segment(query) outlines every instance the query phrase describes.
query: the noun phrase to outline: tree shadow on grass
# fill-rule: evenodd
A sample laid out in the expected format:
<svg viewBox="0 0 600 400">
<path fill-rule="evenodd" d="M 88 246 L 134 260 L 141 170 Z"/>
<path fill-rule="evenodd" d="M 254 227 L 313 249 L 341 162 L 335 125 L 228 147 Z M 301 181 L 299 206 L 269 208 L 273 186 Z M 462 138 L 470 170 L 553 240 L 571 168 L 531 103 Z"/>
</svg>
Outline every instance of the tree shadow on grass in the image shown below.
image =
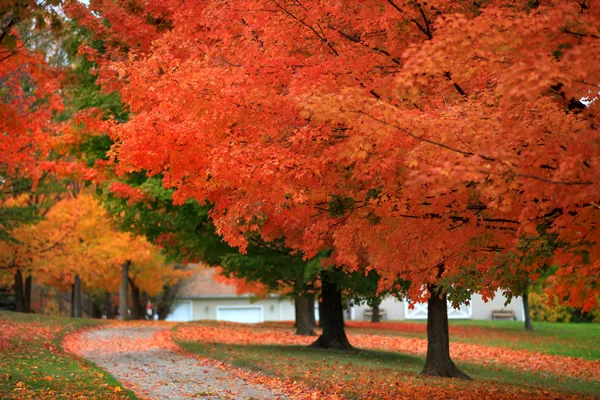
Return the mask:
<svg viewBox="0 0 600 400">
<path fill-rule="evenodd" d="M 354 349 L 350 350 L 320 349 L 309 348 L 302 345 L 281 345 L 194 343 L 187 342 L 180 344 L 189 351 L 225 361 L 239 367 L 272 375 L 278 375 L 280 368 L 297 369 L 298 379 L 306 369 L 317 366 L 324 380 L 335 369 L 348 366 L 348 380 L 355 376 L 357 371 L 371 371 L 378 370 L 383 373 L 394 372 L 398 377 L 403 376 L 413 380 L 417 379 L 429 385 L 446 385 L 449 381 L 445 378 L 422 377 L 419 373 L 424 365 L 424 356 L 375 350 Z M 473 382 L 464 382 L 452 381 L 456 385 L 484 385 L 504 384 L 521 386 L 525 388 L 540 388 L 578 395 L 597 395 L 600 391 L 600 381 L 584 381 L 574 378 L 544 373 L 525 371 L 493 363 L 486 365 L 458 361 L 458 366 L 474 378 Z"/>
</svg>

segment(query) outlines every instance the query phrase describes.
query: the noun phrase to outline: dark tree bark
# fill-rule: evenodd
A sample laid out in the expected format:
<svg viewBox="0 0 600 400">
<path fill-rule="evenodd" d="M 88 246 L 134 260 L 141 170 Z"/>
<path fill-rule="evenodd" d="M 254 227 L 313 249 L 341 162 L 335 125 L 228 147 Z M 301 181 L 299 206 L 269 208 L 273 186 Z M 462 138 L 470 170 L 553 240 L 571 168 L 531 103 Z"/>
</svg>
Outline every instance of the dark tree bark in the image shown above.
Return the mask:
<svg viewBox="0 0 600 400">
<path fill-rule="evenodd" d="M 380 311 L 379 304 L 377 304 L 373 306 L 372 311 L 371 321 L 372 323 L 376 323 L 380 322 Z"/>
<path fill-rule="evenodd" d="M 470 380 L 471 378 L 458 369 L 451 359 L 449 349 L 449 336 L 446 293 L 440 294 L 436 288 L 428 284 L 430 296 L 428 303 L 428 314 L 427 325 L 428 345 L 425 366 L 421 374 L 425 375 L 465 379 Z"/>
<path fill-rule="evenodd" d="M 529 303 L 528 300 L 528 294 L 526 289 L 522 296 L 524 313 L 525 319 L 525 330 L 529 331 L 533 331 L 533 328 L 531 320 Z"/>
<path fill-rule="evenodd" d="M 312 344 L 308 347 L 319 348 L 353 349 L 347 338 L 345 333 L 343 316 L 342 295 L 341 291 L 336 284 L 328 279 L 328 272 L 324 271 L 321 276 L 322 290 L 322 302 L 320 305 L 320 323 L 323 330 L 321 336 Z"/>
<path fill-rule="evenodd" d="M 295 335 L 310 336 L 317 336 L 313 329 L 313 326 L 310 314 L 311 310 L 310 308 L 310 304 L 313 300 L 311 296 L 303 295 L 296 295 L 295 298 L 296 329 Z"/>
<path fill-rule="evenodd" d="M 82 312 L 81 289 L 81 280 L 79 275 L 77 274 L 75 278 L 74 282 L 72 286 L 72 296 L 71 317 L 78 318 L 82 318 Z"/>
<path fill-rule="evenodd" d="M 145 307 L 142 301 L 142 294 L 140 290 L 131 278 L 129 278 L 129 282 L 131 287 L 132 300 L 133 306 L 132 304 L 131 316 L 132 320 L 139 320 L 145 318 Z"/>
<path fill-rule="evenodd" d="M 32 282 L 32 276 L 28 275 L 25 281 L 24 298 L 24 312 L 29 313 L 31 312 L 31 304 Z"/>
<path fill-rule="evenodd" d="M 119 295 L 119 308 L 120 318 L 123 322 L 129 319 L 128 312 L 128 274 L 130 263 L 130 261 L 126 261 L 122 266 L 122 274 L 120 290 Z"/>
<path fill-rule="evenodd" d="M 17 312 L 25 312 L 24 296 L 23 279 L 21 271 L 17 270 L 14 276 L 15 303 Z"/>
</svg>

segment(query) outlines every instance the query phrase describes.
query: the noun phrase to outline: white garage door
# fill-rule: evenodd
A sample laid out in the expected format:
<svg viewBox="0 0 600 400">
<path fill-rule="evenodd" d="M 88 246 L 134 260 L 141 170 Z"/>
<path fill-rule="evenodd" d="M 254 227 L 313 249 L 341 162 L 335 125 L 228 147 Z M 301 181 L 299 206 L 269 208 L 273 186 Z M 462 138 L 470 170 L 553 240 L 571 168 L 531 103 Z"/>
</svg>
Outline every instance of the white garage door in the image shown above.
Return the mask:
<svg viewBox="0 0 600 400">
<path fill-rule="evenodd" d="M 258 323 L 263 322 L 263 310 L 262 306 L 222 306 L 216 308 L 217 320 L 242 323 Z"/>
<path fill-rule="evenodd" d="M 173 305 L 171 313 L 167 316 L 166 321 L 187 322 L 192 320 L 192 309 L 191 300 L 187 301 L 182 301 L 177 303 Z"/>
</svg>

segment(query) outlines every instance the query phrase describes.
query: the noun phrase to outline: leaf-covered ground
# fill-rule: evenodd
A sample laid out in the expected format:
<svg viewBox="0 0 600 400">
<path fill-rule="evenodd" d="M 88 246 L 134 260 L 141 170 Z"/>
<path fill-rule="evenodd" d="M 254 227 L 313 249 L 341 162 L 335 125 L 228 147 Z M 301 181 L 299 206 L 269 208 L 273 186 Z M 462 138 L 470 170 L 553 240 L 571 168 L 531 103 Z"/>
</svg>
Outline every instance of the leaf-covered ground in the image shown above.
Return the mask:
<svg viewBox="0 0 600 400">
<path fill-rule="evenodd" d="M 207 400 L 238 399 L 254 399 L 270 400 L 288 398 L 294 398 L 292 388 L 297 393 L 305 393 L 311 389 L 291 386 L 273 378 L 269 379 L 259 374 L 240 374 L 242 371 L 212 359 L 201 359 L 181 351 L 170 341 L 169 323 L 149 323 L 141 320 L 140 322 L 115 323 L 95 329 L 69 335 L 63 343 L 65 348 L 96 363 L 104 368 L 140 397 L 144 398 L 165 400 L 187 398 Z M 265 386 L 265 380 L 271 382 Z"/>
<path fill-rule="evenodd" d="M 451 340 L 466 343 L 471 343 L 497 347 L 504 347 L 517 350 L 525 350 L 540 353 L 576 357 L 591 360 L 600 360 L 600 324 L 584 323 L 562 323 L 534 322 L 534 331 L 530 332 L 524 330 L 524 323 L 520 321 L 496 320 L 450 320 L 450 328 Z M 410 337 L 426 338 L 426 321 L 413 321 L 372 323 L 364 321 L 351 321 L 346 324 L 353 328 L 355 332 L 362 332 L 385 331 L 386 335 L 400 335 Z"/>
<path fill-rule="evenodd" d="M 305 347 L 315 338 L 294 336 L 291 325 L 284 323 L 244 325 L 208 321 L 177 325 L 159 322 L 138 322 L 103 324 L 99 321 L 55 318 L 0 312 L 0 398 L 36 399 L 65 398 L 99 398 L 108 399 L 137 398 L 109 374 L 95 365 L 65 351 L 83 355 L 91 350 L 100 355 L 118 355 L 132 364 L 121 369 L 128 375 L 118 379 L 130 380 L 133 372 L 138 382 L 145 379 L 165 393 L 164 387 L 189 388 L 185 397 L 216 398 L 222 394 L 241 393 L 241 389 L 231 389 L 227 382 L 241 379 L 254 386 L 261 387 L 290 399 L 375 399 L 454 398 L 469 399 L 600 398 L 600 360 L 593 357 L 600 344 L 595 326 L 561 325 L 558 332 L 540 330 L 534 335 L 510 330 L 514 326 L 501 322 L 486 326 L 467 323 L 451 326 L 452 354 L 459 367 L 475 379 L 471 382 L 425 377 L 418 374 L 424 364 L 425 342 L 423 324 L 403 323 L 349 323 L 348 338 L 358 349 L 354 351 L 318 350 Z M 210 390 L 196 390 L 191 387 L 208 379 L 204 376 L 178 380 L 182 369 L 207 371 L 214 367 L 228 379 L 220 378 L 222 392 L 217 392 L 218 384 L 211 384 Z M 165 364 L 174 375 L 167 380 L 152 357 L 166 349 L 192 367 L 174 367 L 170 361 Z M 586 358 L 557 355 L 555 342 L 570 346 L 567 354 L 586 354 Z M 137 338 L 132 337 L 132 330 L 150 330 L 152 334 Z M 139 397 L 157 397 L 144 390 L 137 390 Z M 111 335 L 93 334 L 108 330 Z M 115 364 L 104 364 L 108 371 Z"/>
<path fill-rule="evenodd" d="M 391 334 L 385 330 L 374 330 L 362 326 L 348 329 L 350 342 L 361 350 L 346 352 L 317 350 L 304 347 L 315 338 L 294 336 L 289 326 L 284 324 L 243 325 L 205 322 L 182 325 L 175 331 L 173 337 L 178 344 L 188 351 L 221 360 L 234 365 L 260 371 L 285 379 L 298 380 L 322 391 L 328 396 L 343 396 L 351 398 L 442 398 L 455 397 L 479 399 L 492 397 L 509 399 L 532 398 L 594 398 L 600 396 L 600 362 L 596 361 L 468 343 L 452 343 L 451 353 L 462 369 L 476 379 L 472 383 L 443 379 L 427 378 L 417 375 L 423 365 L 426 346 L 424 339 Z"/>
<path fill-rule="evenodd" d="M 135 395 L 124 389 L 119 382 L 91 363 L 67 353 L 63 350 L 60 343 L 65 334 L 77 330 L 101 324 L 99 321 L 78 319 L 56 318 L 9 312 L 0 312 L 0 399 L 87 399 L 91 398 L 114 399 L 136 399 Z"/>
</svg>

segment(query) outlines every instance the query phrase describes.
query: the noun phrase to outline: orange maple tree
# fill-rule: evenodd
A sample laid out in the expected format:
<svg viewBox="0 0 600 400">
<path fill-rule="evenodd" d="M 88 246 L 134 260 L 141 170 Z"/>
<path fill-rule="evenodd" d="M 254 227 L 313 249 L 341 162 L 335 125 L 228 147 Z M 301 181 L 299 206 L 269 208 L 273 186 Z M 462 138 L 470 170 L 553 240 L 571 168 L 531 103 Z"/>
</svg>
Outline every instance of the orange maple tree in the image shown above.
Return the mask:
<svg viewBox="0 0 600 400">
<path fill-rule="evenodd" d="M 545 262 L 558 265 L 552 293 L 568 304 L 589 309 L 597 305 L 599 261 L 600 139 L 596 110 L 599 77 L 600 11 L 589 1 L 427 1 L 350 1 L 346 2 L 265 0 L 252 2 L 146 1 L 143 5 L 126 1 L 97 1 L 90 6 L 97 14 L 88 13 L 81 4 L 72 3 L 67 10 L 105 42 L 108 50 L 103 55 L 83 46 L 82 50 L 100 64 L 99 80 L 106 88 L 117 89 L 133 114 L 127 123 L 113 125 L 112 133 L 121 172 L 138 171 L 164 175 L 164 186 L 176 188 L 175 201 L 193 198 L 215 204 L 212 217 L 221 234 L 232 245 L 246 246 L 244 233 L 257 231 L 267 240 L 285 236 L 287 245 L 311 257 L 324 248 L 333 249 L 331 262 L 350 270 L 374 267 L 382 276 L 382 289 L 400 277 L 413 282 L 408 295 L 415 301 L 429 298 L 430 314 L 445 311 L 446 288 L 436 286 L 443 281 L 491 296 L 497 288 L 511 286 L 514 270 L 495 268 L 500 256 L 532 252 L 546 239 L 539 226 L 561 243 L 548 256 L 529 263 L 515 263 L 513 268 L 535 280 Z M 436 363 L 429 355 L 424 373 L 460 376 L 448 356 Z M 447 349 L 447 324 L 442 320 L 433 332 L 446 332 L 429 340 Z M 104 25 L 97 15 L 111 22 Z"/>
<path fill-rule="evenodd" d="M 2 135 L 0 142 L 0 170 L 3 176 L 1 189 L 10 188 L 13 176 L 32 179 L 34 183 L 41 176 L 43 169 L 40 163 L 44 161 L 51 148 L 53 140 L 59 126 L 52 121 L 54 114 L 63 110 L 62 99 L 60 95 L 60 69 L 48 65 L 44 52 L 28 46 L 27 42 L 31 37 L 23 38 L 16 28 L 25 21 L 29 21 L 37 15 L 42 22 L 47 18 L 33 1 L 20 2 L 8 1 L 0 5 L 0 15 L 3 19 L 0 34 L 0 80 L 2 84 L 2 98 L 0 102 L 0 128 Z"/>
</svg>

